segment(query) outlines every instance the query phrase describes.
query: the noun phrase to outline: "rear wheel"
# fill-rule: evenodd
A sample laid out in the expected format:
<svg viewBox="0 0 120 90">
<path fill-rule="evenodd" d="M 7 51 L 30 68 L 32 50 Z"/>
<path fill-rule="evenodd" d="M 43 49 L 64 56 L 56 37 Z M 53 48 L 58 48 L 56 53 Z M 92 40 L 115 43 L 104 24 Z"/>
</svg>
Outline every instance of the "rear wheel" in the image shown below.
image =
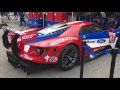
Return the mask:
<svg viewBox="0 0 120 90">
<path fill-rule="evenodd" d="M 74 45 L 70 44 L 71 45 L 66 46 L 62 51 L 59 57 L 59 59 L 58 63 L 59 67 L 63 70 L 68 70 L 74 67 L 76 63 L 78 60 L 79 56 L 79 52 L 78 48 Z"/>
</svg>

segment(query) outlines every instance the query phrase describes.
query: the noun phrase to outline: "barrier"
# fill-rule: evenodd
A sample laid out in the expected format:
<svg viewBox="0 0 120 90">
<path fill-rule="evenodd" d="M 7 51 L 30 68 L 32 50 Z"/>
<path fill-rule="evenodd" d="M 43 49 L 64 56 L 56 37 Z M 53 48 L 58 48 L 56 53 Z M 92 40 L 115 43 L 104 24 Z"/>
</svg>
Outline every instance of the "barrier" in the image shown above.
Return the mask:
<svg viewBox="0 0 120 90">
<path fill-rule="evenodd" d="M 36 20 L 36 19 L 29 18 L 28 21 L 28 27 L 33 28 L 39 28 L 43 27 L 43 19 Z"/>
<path fill-rule="evenodd" d="M 54 24 L 61 23 L 59 22 L 49 20 L 45 20 L 45 26 L 49 26 Z"/>
</svg>

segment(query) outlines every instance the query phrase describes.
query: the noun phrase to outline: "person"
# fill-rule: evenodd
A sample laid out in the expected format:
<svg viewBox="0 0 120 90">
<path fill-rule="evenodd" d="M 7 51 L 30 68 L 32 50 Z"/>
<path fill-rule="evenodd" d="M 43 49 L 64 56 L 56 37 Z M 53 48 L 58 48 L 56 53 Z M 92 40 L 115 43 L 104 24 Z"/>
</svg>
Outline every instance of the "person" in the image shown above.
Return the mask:
<svg viewBox="0 0 120 90">
<path fill-rule="evenodd" d="M 1 12 L 1 19 L 2 23 L 4 23 L 3 20 L 4 12 Z"/>
<path fill-rule="evenodd" d="M 8 20 L 12 19 L 10 17 L 10 13 L 9 12 L 5 12 L 5 14 L 8 18 Z"/>
<path fill-rule="evenodd" d="M 120 19 L 117 15 L 115 19 L 115 23 L 114 27 L 116 27 L 117 28 L 120 22 Z"/>
<path fill-rule="evenodd" d="M 25 27 L 26 26 L 26 22 L 24 18 L 25 15 L 24 12 L 18 12 L 20 19 L 20 26 L 23 26 L 23 21 L 24 23 Z"/>
<path fill-rule="evenodd" d="M 115 24 L 115 28 L 119 28 L 120 30 L 120 21 L 118 17 L 117 20 Z"/>
<path fill-rule="evenodd" d="M 14 16 L 16 20 L 18 17 L 17 12 L 14 12 Z"/>
<path fill-rule="evenodd" d="M 80 21 L 80 13 L 78 12 L 76 12 L 76 20 L 79 21 Z"/>
<path fill-rule="evenodd" d="M 100 25 L 104 31 L 106 29 L 105 26 L 107 22 L 107 19 L 105 17 L 101 17 L 101 18 L 100 22 L 101 20 Z"/>
<path fill-rule="evenodd" d="M 108 29 L 115 27 L 115 16 L 113 15 L 112 14 L 110 18 L 107 22 L 105 28 Z"/>
<path fill-rule="evenodd" d="M 93 23 L 100 25 L 101 21 L 99 16 L 98 16 L 94 18 Z"/>
</svg>

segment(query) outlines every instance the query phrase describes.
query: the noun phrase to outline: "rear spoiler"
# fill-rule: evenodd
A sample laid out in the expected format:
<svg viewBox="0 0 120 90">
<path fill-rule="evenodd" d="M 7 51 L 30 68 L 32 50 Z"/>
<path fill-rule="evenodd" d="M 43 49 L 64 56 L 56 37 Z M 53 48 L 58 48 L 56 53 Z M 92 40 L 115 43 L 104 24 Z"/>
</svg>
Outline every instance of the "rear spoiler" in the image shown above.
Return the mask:
<svg viewBox="0 0 120 90">
<path fill-rule="evenodd" d="M 9 25 L 6 24 L 0 24 L 0 29 L 2 29 L 2 27 L 7 26 Z"/>
<path fill-rule="evenodd" d="M 8 30 L 7 31 L 13 32 L 20 35 L 24 34 L 25 33 L 18 30 L 11 28 L 9 25 L 5 24 L 0 24 L 0 29 L 3 29 L 4 31 Z"/>
</svg>

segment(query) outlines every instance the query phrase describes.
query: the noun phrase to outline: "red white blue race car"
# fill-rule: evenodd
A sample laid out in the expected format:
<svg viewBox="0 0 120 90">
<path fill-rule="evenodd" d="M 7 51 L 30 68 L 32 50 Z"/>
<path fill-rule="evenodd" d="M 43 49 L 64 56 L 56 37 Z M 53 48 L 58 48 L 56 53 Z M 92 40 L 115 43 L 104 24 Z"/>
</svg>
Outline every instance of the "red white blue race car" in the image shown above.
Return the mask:
<svg viewBox="0 0 120 90">
<path fill-rule="evenodd" d="M 25 67 L 30 64 L 27 63 L 42 64 L 56 64 L 63 70 L 68 70 L 74 67 L 81 59 L 82 51 L 82 38 L 85 38 L 89 37 L 94 38 L 94 36 L 97 43 L 94 44 L 95 41 L 89 40 L 87 41 L 88 45 L 89 49 L 96 53 L 101 52 L 109 48 L 109 47 L 106 43 L 110 42 L 109 41 L 108 37 L 108 33 L 102 30 L 102 28 L 95 24 L 91 22 L 79 21 L 76 21 L 63 24 L 65 23 L 60 23 L 44 28 L 34 28 L 22 31 L 14 31 L 9 29 L 11 28 L 6 28 L 6 29 L 3 35 L 3 43 L 5 48 L 6 48 L 8 59 L 8 61 L 17 67 L 17 66 L 21 66 Z M 92 59 L 92 54 L 91 56 L 86 50 L 85 55 L 85 57 L 91 57 Z M 97 45 L 99 47 L 93 47 Z M 90 44 L 91 47 L 89 47 Z M 103 39 L 98 39 L 101 38 Z"/>
</svg>

